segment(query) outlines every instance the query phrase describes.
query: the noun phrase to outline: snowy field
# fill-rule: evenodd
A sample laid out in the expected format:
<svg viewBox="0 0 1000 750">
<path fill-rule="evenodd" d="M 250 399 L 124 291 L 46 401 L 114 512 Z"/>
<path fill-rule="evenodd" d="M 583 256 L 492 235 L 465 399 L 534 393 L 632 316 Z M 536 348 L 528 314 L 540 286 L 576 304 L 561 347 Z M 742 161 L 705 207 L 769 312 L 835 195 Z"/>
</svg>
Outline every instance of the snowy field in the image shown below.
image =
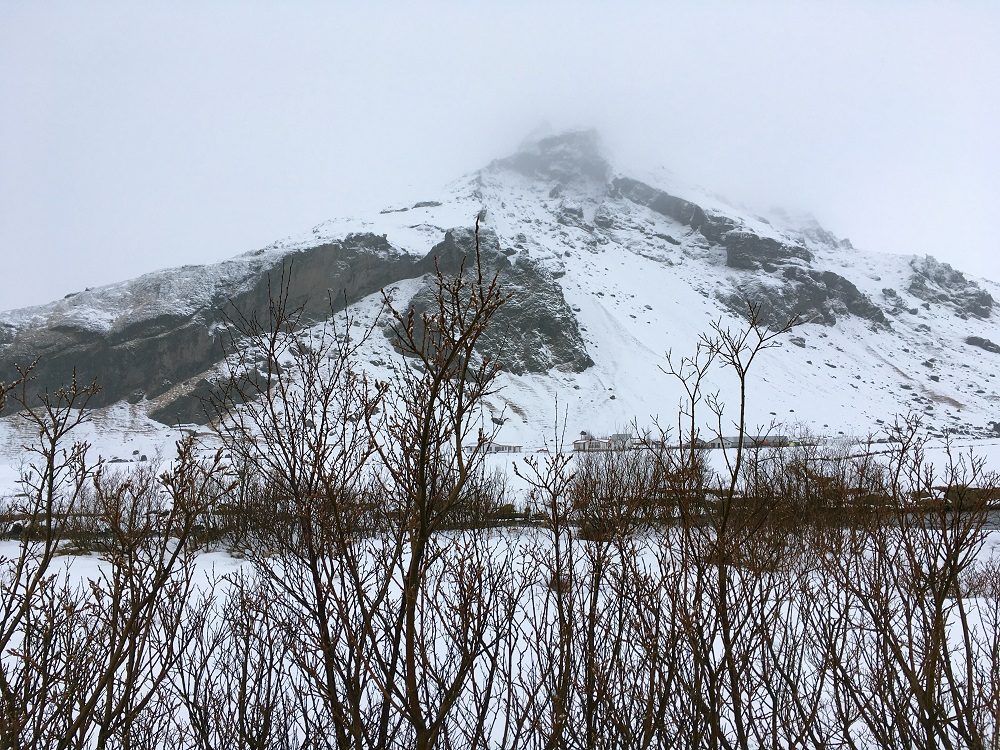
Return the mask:
<svg viewBox="0 0 1000 750">
<path fill-rule="evenodd" d="M 559 736 L 561 746 L 586 747 L 596 734 L 614 746 L 631 747 L 638 726 L 653 747 L 705 746 L 699 730 L 715 721 L 728 744 L 749 747 L 819 746 L 908 747 L 922 732 L 958 743 L 968 733 L 986 740 L 997 736 L 988 684 L 1000 665 L 1000 531 L 942 533 L 917 521 L 904 531 L 890 523 L 854 535 L 836 527 L 813 534 L 734 526 L 727 565 L 718 564 L 716 537 L 705 527 L 654 528 L 601 545 L 564 520 L 559 527 L 449 530 L 430 535 L 410 617 L 403 591 L 411 567 L 410 524 L 389 525 L 382 535 L 338 537 L 312 559 L 294 534 L 179 545 L 168 533 L 138 537 L 138 558 L 78 548 L 53 557 L 32 618 L 5 611 L 13 633 L 1 650 L 5 673 L 49 693 L 31 714 L 42 717 L 35 736 L 56 735 L 94 700 L 101 710 L 76 732 L 80 747 L 99 747 L 103 726 L 116 737 L 148 735 L 134 747 L 318 746 L 343 729 L 345 704 L 357 709 L 349 725 L 373 747 L 414 747 L 430 716 L 450 738 L 427 746 L 470 746 L 522 750 Z M 96 414 L 75 436 L 90 443 L 90 457 L 116 467 L 171 466 L 172 443 L 190 431 L 155 426 L 121 405 Z M 25 427 L 7 419 L 0 433 L 0 493 L 11 496 L 33 456 Z M 513 469 L 554 455 L 524 446 L 522 453 L 488 455 L 486 469 L 503 474 L 517 506 L 527 503 L 528 484 Z M 952 461 L 970 452 L 993 466 L 1000 460 L 1000 440 L 959 440 L 951 446 Z M 0 559 L 8 570 L 25 548 L 17 539 L 0 540 Z M 168 586 L 155 590 L 156 564 L 177 550 Z M 380 743 L 374 715 L 388 716 L 398 743 Z M 949 461 L 943 444 L 928 444 L 925 459 L 939 468 Z M 706 453 L 714 470 L 725 473 L 724 453 L 715 449 Z M 949 717 L 969 700 L 979 713 L 959 721 Z M 822 447 L 849 453 L 857 446 L 839 437 Z M 137 620 L 116 616 L 118 601 L 136 607 Z M 44 634 L 52 622 L 59 645 L 23 633 Z M 8 574 L 3 581 L 14 602 L 21 591 Z M 933 723 L 920 723 L 929 700 L 937 713 Z M 908 679 L 915 673 L 928 683 L 915 693 Z M 206 432 L 202 450 L 208 456 L 215 439 Z M 148 616 L 152 629 L 127 630 Z M 969 676 L 955 681 L 951 666 Z M 113 706 L 144 706 L 132 713 Z"/>
<path fill-rule="evenodd" d="M 209 430 L 194 425 L 177 429 L 170 428 L 150 420 L 125 403 L 107 409 L 95 411 L 92 421 L 81 426 L 75 434 L 76 439 L 86 441 L 90 446 L 89 454 L 92 460 L 100 459 L 126 465 L 141 460 L 160 461 L 173 455 L 175 442 L 191 432 L 197 432 L 204 442 L 206 452 L 210 452 L 217 443 Z M 0 495 L 15 492 L 21 470 L 36 457 L 24 448 L 33 442 L 30 432 L 14 418 L 0 419 Z M 536 430 L 536 438 L 521 447 L 518 453 L 488 455 L 485 460 L 489 471 L 500 470 L 507 478 L 509 487 L 521 503 L 527 486 L 513 472 L 514 463 L 522 466 L 527 457 L 543 459 L 555 446 L 551 426 L 547 437 L 541 427 Z M 959 438 L 950 443 L 952 457 L 972 455 L 984 461 L 988 471 L 1000 471 L 1000 438 L 988 439 Z M 947 451 L 943 439 L 931 438 L 926 444 L 926 460 L 939 469 L 947 464 Z M 825 439 L 825 444 L 843 447 L 851 452 L 862 445 L 860 440 L 840 436 Z M 725 462 L 722 450 L 710 450 L 708 454 L 711 466 L 718 472 L 725 472 Z M 579 436 L 567 430 L 563 439 L 565 452 L 572 452 L 572 440 Z M 889 446 L 883 443 L 872 446 L 875 452 L 888 450 Z M 622 418 L 620 429 L 629 433 L 628 420 Z M 505 442 L 502 431 L 497 442 Z"/>
</svg>

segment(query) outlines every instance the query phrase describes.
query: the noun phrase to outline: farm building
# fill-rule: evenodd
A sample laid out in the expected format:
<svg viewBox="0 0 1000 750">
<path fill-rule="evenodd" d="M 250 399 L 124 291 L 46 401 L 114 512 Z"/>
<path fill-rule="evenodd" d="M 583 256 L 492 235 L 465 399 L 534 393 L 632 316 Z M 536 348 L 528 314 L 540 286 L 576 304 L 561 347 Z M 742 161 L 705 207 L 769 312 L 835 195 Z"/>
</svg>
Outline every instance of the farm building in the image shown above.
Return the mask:
<svg viewBox="0 0 1000 750">
<path fill-rule="evenodd" d="M 584 431 L 580 433 L 580 438 L 573 441 L 573 448 L 574 452 L 583 452 L 606 451 L 611 447 L 609 439 L 600 438 L 596 438 L 588 432 Z"/>
<path fill-rule="evenodd" d="M 489 442 L 486 447 L 486 453 L 494 454 L 501 453 L 518 453 L 522 452 L 523 445 L 495 443 L 497 442 Z"/>
</svg>

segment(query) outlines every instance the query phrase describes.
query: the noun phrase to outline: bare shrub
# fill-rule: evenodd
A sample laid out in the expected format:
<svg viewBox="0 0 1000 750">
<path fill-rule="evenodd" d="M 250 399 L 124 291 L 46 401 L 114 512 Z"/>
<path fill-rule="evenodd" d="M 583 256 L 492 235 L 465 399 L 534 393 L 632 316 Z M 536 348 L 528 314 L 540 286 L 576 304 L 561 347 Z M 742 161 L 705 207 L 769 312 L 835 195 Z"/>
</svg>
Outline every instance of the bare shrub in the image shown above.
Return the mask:
<svg viewBox="0 0 1000 750">
<path fill-rule="evenodd" d="M 35 395 L 31 390 L 31 369 L 25 369 L 18 381 L 0 388 L 3 400 L 13 399 L 22 410 L 17 418 L 25 421 L 38 440 L 25 448 L 29 457 L 22 473 L 20 495 L 7 503 L 7 519 L 21 541 L 14 556 L 0 560 L 0 736 L 4 746 L 39 746 L 52 716 L 60 712 L 49 699 L 54 692 L 62 692 L 62 682 L 81 657 L 79 649 L 67 648 L 64 642 L 81 605 L 76 595 L 52 573 L 53 562 L 65 533 L 67 515 L 72 513 L 93 471 L 86 443 L 71 440 L 75 429 L 87 420 L 85 408 L 98 389 L 93 385 L 82 385 L 74 381 L 56 392 Z"/>
<path fill-rule="evenodd" d="M 83 408 L 97 389 L 73 383 L 53 396 L 39 396 L 40 406 L 22 397 L 22 416 L 37 427 L 40 441 L 32 450 L 41 458 L 24 473 L 22 502 L 34 529 L 23 537 L 17 558 L 3 561 L 4 612 L 0 690 L 4 747 L 152 747 L 170 736 L 172 702 L 165 688 L 189 637 L 186 622 L 199 613 L 190 609 L 193 558 L 186 543 L 196 518 L 212 500 L 222 468 L 220 455 L 205 464 L 196 458 L 193 441 L 180 442 L 174 464 L 158 477 L 146 467 L 118 473 L 88 462 L 85 443 L 63 448 L 72 431 L 87 418 Z M 88 514 L 96 516 L 104 529 L 96 574 L 76 583 L 67 569 L 54 569 L 53 561 L 83 495 L 89 496 Z"/>
</svg>

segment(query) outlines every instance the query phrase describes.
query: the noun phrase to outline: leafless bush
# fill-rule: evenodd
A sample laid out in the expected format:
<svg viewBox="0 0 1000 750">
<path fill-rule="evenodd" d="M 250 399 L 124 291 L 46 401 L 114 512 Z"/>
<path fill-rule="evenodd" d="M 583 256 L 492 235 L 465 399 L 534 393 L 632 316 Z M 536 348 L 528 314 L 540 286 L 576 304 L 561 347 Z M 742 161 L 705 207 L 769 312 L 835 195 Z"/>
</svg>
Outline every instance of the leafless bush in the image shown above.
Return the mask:
<svg viewBox="0 0 1000 750">
<path fill-rule="evenodd" d="M 354 353 L 361 342 L 330 328 L 317 337 L 303 335 L 299 312 L 288 309 L 285 289 L 272 302 L 269 321 L 234 320 L 240 346 L 233 348 L 230 393 L 218 405 L 220 434 L 241 470 L 238 493 L 229 506 L 247 512 L 238 531 L 266 607 L 267 627 L 287 635 L 288 655 L 279 668 L 298 699 L 287 711 L 298 741 L 312 746 L 431 747 L 459 735 L 473 745 L 484 743 L 489 721 L 489 693 L 475 722 L 458 727 L 453 720 L 460 710 L 470 717 L 465 693 L 478 673 L 495 671 L 503 628 L 497 618 L 512 608 L 502 603 L 514 552 L 498 544 L 481 522 L 504 506 L 503 487 L 483 474 L 482 459 L 488 439 L 478 406 L 491 391 L 497 370 L 496 358 L 479 353 L 476 343 L 504 299 L 495 278 L 485 276 L 477 250 L 473 265 L 450 278 L 438 273 L 436 303 L 424 314 L 398 310 L 388 294 L 384 301 L 403 360 L 391 382 L 371 382 L 354 370 Z M 199 697 L 188 689 L 184 700 L 193 705 Z"/>
<path fill-rule="evenodd" d="M 174 714 L 177 735 L 184 745 L 207 750 L 223 747 L 291 749 L 299 746 L 298 738 L 302 729 L 288 661 L 291 635 L 269 611 L 271 603 L 251 572 L 239 571 L 202 593 L 199 608 L 207 615 L 192 621 L 193 631 L 189 648 L 181 652 L 172 691 L 181 709 Z"/>
<path fill-rule="evenodd" d="M 617 535 L 634 533 L 652 522 L 662 520 L 662 508 L 658 507 L 656 491 L 659 485 L 657 469 L 658 463 L 649 451 L 622 447 L 596 453 L 586 453 L 576 459 L 574 479 L 568 490 L 571 519 L 579 523 L 584 538 L 609 541 Z"/>
<path fill-rule="evenodd" d="M 37 442 L 25 447 L 30 458 L 22 472 L 20 495 L 8 504 L 9 520 L 21 543 L 13 556 L 0 561 L 0 734 L 4 746 L 33 745 L 46 733 L 48 718 L 59 711 L 48 700 L 79 658 L 79 649 L 63 648 L 80 605 L 77 597 L 50 570 L 64 535 L 67 515 L 72 512 L 95 467 L 88 461 L 88 444 L 72 441 L 73 431 L 87 419 L 85 407 L 98 388 L 73 382 L 53 394 L 43 393 L 35 397 L 31 390 L 31 371 L 28 367 L 17 382 L 0 388 L 5 400 L 12 399 L 23 409 L 20 416 L 37 435 Z"/>
<path fill-rule="evenodd" d="M 171 703 L 162 689 L 186 643 L 184 621 L 190 615 L 191 561 L 184 543 L 198 514 L 214 499 L 210 489 L 221 470 L 219 457 L 206 465 L 196 460 L 192 441 L 179 444 L 176 462 L 159 477 L 143 469 L 116 474 L 87 459 L 88 445 L 72 441 L 73 431 L 87 419 L 86 405 L 98 389 L 73 382 L 55 393 L 30 396 L 30 373 L 25 373 L 14 400 L 23 408 L 19 416 L 35 429 L 38 441 L 27 448 L 32 460 L 22 474 L 22 492 L 15 505 L 25 524 L 17 554 L 2 561 L 2 632 L 0 638 L 0 737 L 3 747 L 151 747 L 168 737 Z M 89 497 L 88 514 L 97 517 L 105 530 L 97 572 L 80 582 L 53 564 L 84 496 Z"/>
<path fill-rule="evenodd" d="M 981 461 L 951 455 L 940 473 L 926 460 L 917 422 L 909 419 L 893 428 L 898 441 L 888 461 L 890 504 L 886 521 L 859 531 L 844 532 L 845 542 L 823 558 L 822 575 L 834 585 L 826 600 L 834 613 L 826 617 L 837 624 L 812 625 L 824 651 L 831 656 L 830 667 L 835 688 L 837 728 L 845 737 L 876 742 L 885 747 L 941 746 L 992 747 L 997 741 L 997 697 L 994 680 L 983 673 L 997 663 L 996 639 L 984 625 L 990 621 L 990 598 L 963 595 L 962 586 L 967 576 L 989 581 L 990 565 L 977 563 L 985 542 L 986 509 L 979 492 L 977 502 L 963 502 L 961 512 L 937 505 L 928 512 L 915 501 L 941 482 L 944 494 L 959 497 L 968 485 L 996 487 L 996 477 L 986 474 Z"/>
</svg>

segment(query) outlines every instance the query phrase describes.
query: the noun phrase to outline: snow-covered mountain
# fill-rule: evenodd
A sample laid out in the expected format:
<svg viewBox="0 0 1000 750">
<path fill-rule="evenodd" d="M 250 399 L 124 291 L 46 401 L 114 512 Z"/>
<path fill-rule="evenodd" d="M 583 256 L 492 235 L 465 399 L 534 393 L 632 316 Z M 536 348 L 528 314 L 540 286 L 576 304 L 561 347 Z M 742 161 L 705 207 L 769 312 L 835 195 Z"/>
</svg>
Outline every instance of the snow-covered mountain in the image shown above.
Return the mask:
<svg viewBox="0 0 1000 750">
<path fill-rule="evenodd" d="M 487 404 L 494 417 L 505 420 L 499 440 L 534 448 L 552 437 L 556 403 L 571 435 L 583 430 L 608 434 L 631 423 L 675 425 L 681 386 L 662 371 L 667 351 L 686 356 L 714 320 L 738 328 L 748 299 L 763 304 L 767 321 L 778 324 L 794 314 L 805 320 L 753 366 L 748 417 L 752 426 L 775 421 L 822 435 L 874 433 L 897 414 L 920 411 L 930 431 L 993 436 L 1000 420 L 1000 326 L 994 306 L 997 283 L 972 279 L 930 257 L 906 257 L 864 251 L 822 229 L 814 220 L 780 213 L 761 217 L 661 174 L 621 174 L 605 159 L 592 132 L 571 132 L 535 141 L 414 205 L 393 205 L 376 215 L 329 220 L 307 233 L 217 264 L 160 271 L 120 284 L 80 292 L 50 304 L 0 313 L 0 382 L 39 354 L 36 386 L 54 388 L 75 366 L 82 378 L 101 381 L 108 424 L 156 430 L 154 423 L 205 421 L 199 398 L 211 391 L 223 350 L 220 325 L 235 308 L 244 314 L 266 314 L 268 298 L 290 267 L 290 297 L 317 323 L 349 302 L 359 322 L 371 321 L 383 288 L 396 287 L 396 300 L 422 299 L 436 257 L 443 271 L 452 271 L 471 248 L 474 217 L 482 216 L 484 257 L 511 295 L 486 343 L 504 348 L 503 390 Z M 395 353 L 380 332 L 370 340 L 364 365 L 379 373 Z M 716 368 L 709 379 L 723 401 L 735 404 L 734 374 Z"/>
</svg>

